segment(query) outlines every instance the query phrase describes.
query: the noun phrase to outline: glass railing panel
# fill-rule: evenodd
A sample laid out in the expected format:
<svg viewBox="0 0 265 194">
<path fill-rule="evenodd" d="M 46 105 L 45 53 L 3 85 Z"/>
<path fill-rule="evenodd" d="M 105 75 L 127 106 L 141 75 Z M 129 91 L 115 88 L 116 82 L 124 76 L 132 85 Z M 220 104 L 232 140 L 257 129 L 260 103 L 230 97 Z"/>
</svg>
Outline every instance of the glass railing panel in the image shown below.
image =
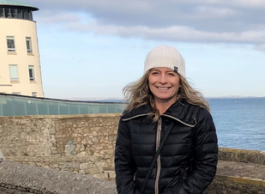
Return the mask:
<svg viewBox="0 0 265 194">
<path fill-rule="evenodd" d="M 58 102 L 56 102 L 48 101 L 47 104 L 48 102 L 49 111 L 49 115 L 59 115 L 59 106 Z"/>
<path fill-rule="evenodd" d="M 48 106 L 47 101 L 43 100 L 41 101 L 39 101 L 38 104 L 38 115 L 49 115 Z"/>
<path fill-rule="evenodd" d="M 98 104 L 89 104 L 89 113 L 91 114 L 95 114 L 100 113 Z"/>
<path fill-rule="evenodd" d="M 108 113 L 108 104 L 100 104 L 99 107 L 99 112 L 102 113 Z"/>
<path fill-rule="evenodd" d="M 27 115 L 38 115 L 38 100 L 34 99 L 28 99 L 26 105 Z"/>
<path fill-rule="evenodd" d="M 87 104 L 80 104 L 80 114 L 89 114 L 89 105 Z"/>
<path fill-rule="evenodd" d="M 4 101 L 4 100 L 3 96 L 0 96 L 0 116 L 3 116 L 3 109 L 2 105 Z"/>
<path fill-rule="evenodd" d="M 14 116 L 14 106 L 13 97 L 3 97 L 1 104 L 2 102 L 2 106 L 3 116 Z"/>
<path fill-rule="evenodd" d="M 79 104 L 75 104 L 77 103 L 73 104 L 69 104 L 70 115 L 71 114 L 80 114 L 80 111 Z"/>
<path fill-rule="evenodd" d="M 20 116 L 27 115 L 26 108 L 26 103 L 27 99 L 16 97 L 13 98 L 14 108 L 14 115 Z"/>
<path fill-rule="evenodd" d="M 125 108 L 126 108 L 127 104 L 116 104 L 117 109 L 117 113 L 122 113 Z"/>
<path fill-rule="evenodd" d="M 0 102 L 0 116 L 3 116 L 2 104 Z M 0 99 L 0 101 L 1 101 L 1 100 Z"/>
<path fill-rule="evenodd" d="M 116 104 L 106 104 L 107 108 L 109 113 L 116 113 L 117 112 L 117 108 Z"/>
<path fill-rule="evenodd" d="M 59 102 L 59 112 L 60 110 L 59 114 L 62 115 L 68 115 L 69 113 L 69 108 L 68 103 Z"/>
</svg>

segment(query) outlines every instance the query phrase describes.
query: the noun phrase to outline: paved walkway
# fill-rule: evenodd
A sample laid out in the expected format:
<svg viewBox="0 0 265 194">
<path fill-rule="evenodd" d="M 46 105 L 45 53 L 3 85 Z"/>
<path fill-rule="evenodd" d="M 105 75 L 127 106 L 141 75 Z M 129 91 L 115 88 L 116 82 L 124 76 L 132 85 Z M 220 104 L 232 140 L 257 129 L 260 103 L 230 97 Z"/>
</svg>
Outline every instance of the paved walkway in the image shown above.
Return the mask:
<svg viewBox="0 0 265 194">
<path fill-rule="evenodd" d="M 225 176 L 242 177 L 240 178 L 245 177 L 255 179 L 260 179 L 264 181 L 265 181 L 265 165 L 256 164 L 250 163 L 237 162 L 229 161 L 225 161 L 219 160 L 218 163 L 217 175 Z"/>
</svg>

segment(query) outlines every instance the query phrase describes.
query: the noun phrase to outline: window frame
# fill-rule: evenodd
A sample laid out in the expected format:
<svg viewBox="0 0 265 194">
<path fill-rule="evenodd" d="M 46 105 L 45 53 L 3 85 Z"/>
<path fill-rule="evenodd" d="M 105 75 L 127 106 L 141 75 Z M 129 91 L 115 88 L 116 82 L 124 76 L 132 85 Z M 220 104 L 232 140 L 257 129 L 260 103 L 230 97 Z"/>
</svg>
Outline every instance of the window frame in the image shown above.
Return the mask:
<svg viewBox="0 0 265 194">
<path fill-rule="evenodd" d="M 16 50 L 15 37 L 13 36 L 6 36 L 7 50 L 7 51 L 12 53 L 16 52 Z M 13 42 L 14 45 L 14 48 L 9 48 L 8 41 L 9 40 L 13 40 L 14 44 Z"/>
<path fill-rule="evenodd" d="M 31 37 L 26 37 L 26 46 L 27 52 L 28 54 L 32 54 L 33 52 L 32 46 L 32 42 Z M 29 43 L 29 47 L 31 48 L 28 48 L 28 41 Z"/>
<path fill-rule="evenodd" d="M 5 18 L 5 9 L 4 8 L 0 8 L 1 12 L 0 10 L 0 18 Z"/>
<path fill-rule="evenodd" d="M 34 70 L 34 65 L 30 65 L 28 66 L 28 72 L 29 72 L 29 80 L 30 82 L 35 82 L 36 78 L 35 78 L 35 70 Z M 32 70 L 32 78 L 31 78 L 31 76 L 30 76 L 30 70 Z M 33 78 L 33 79 L 32 79 Z"/>
<path fill-rule="evenodd" d="M 9 64 L 9 69 L 10 81 L 13 82 L 18 82 L 19 80 L 18 66 L 19 65 L 13 64 Z M 12 78 L 11 69 L 11 67 L 16 67 L 16 72 L 17 78 Z"/>
</svg>

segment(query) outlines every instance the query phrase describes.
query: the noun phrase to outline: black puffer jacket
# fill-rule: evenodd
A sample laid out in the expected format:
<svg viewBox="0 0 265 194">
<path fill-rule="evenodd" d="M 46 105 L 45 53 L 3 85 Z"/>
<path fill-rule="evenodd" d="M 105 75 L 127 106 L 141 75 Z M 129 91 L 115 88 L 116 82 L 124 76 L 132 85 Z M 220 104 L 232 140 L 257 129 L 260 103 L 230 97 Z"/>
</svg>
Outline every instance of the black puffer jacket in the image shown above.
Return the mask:
<svg viewBox="0 0 265 194">
<path fill-rule="evenodd" d="M 212 181 L 215 175 L 218 158 L 218 149 L 216 132 L 212 117 L 208 111 L 198 106 L 192 105 L 183 100 L 173 104 L 165 113 L 161 115 L 159 121 L 155 123 L 148 117 L 148 113 L 152 112 L 151 107 L 147 105 L 141 107 L 133 110 L 122 115 L 119 125 L 115 153 L 115 161 L 116 181 L 118 194 L 138 194 L 143 184 L 145 177 L 161 140 L 167 130 L 171 130 L 162 149 L 145 188 L 144 194 L 201 194 Z"/>
</svg>

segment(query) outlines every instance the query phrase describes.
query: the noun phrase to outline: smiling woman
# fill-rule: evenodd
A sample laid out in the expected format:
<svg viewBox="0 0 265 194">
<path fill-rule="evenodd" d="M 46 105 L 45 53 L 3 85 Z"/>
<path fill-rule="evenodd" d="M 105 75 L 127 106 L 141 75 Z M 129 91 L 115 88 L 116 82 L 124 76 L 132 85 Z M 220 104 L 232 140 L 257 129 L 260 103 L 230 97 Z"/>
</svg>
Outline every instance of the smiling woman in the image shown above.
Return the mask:
<svg viewBox="0 0 265 194">
<path fill-rule="evenodd" d="M 216 132 L 212 117 L 208 111 L 209 109 L 208 105 L 200 93 L 192 88 L 187 81 L 185 77 L 185 63 L 183 58 L 175 48 L 167 46 L 159 46 L 152 50 L 147 56 L 145 61 L 144 74 L 140 80 L 125 87 L 124 92 L 130 102 L 120 120 L 115 152 L 115 166 L 117 190 L 119 194 L 202 194 L 215 177 L 218 154 L 218 149 Z"/>
<path fill-rule="evenodd" d="M 177 73 L 174 71 L 168 68 L 161 67 L 159 68 L 155 68 L 151 69 L 148 79 L 149 84 L 149 88 L 154 97 L 154 101 L 155 101 L 157 105 L 157 109 L 159 110 L 159 114 L 163 114 L 170 105 L 177 101 L 178 97 L 178 95 L 176 95 L 178 92 L 180 85 L 180 79 Z M 168 104 L 167 107 L 163 105 Z M 166 109 L 163 108 L 165 107 Z"/>
</svg>

